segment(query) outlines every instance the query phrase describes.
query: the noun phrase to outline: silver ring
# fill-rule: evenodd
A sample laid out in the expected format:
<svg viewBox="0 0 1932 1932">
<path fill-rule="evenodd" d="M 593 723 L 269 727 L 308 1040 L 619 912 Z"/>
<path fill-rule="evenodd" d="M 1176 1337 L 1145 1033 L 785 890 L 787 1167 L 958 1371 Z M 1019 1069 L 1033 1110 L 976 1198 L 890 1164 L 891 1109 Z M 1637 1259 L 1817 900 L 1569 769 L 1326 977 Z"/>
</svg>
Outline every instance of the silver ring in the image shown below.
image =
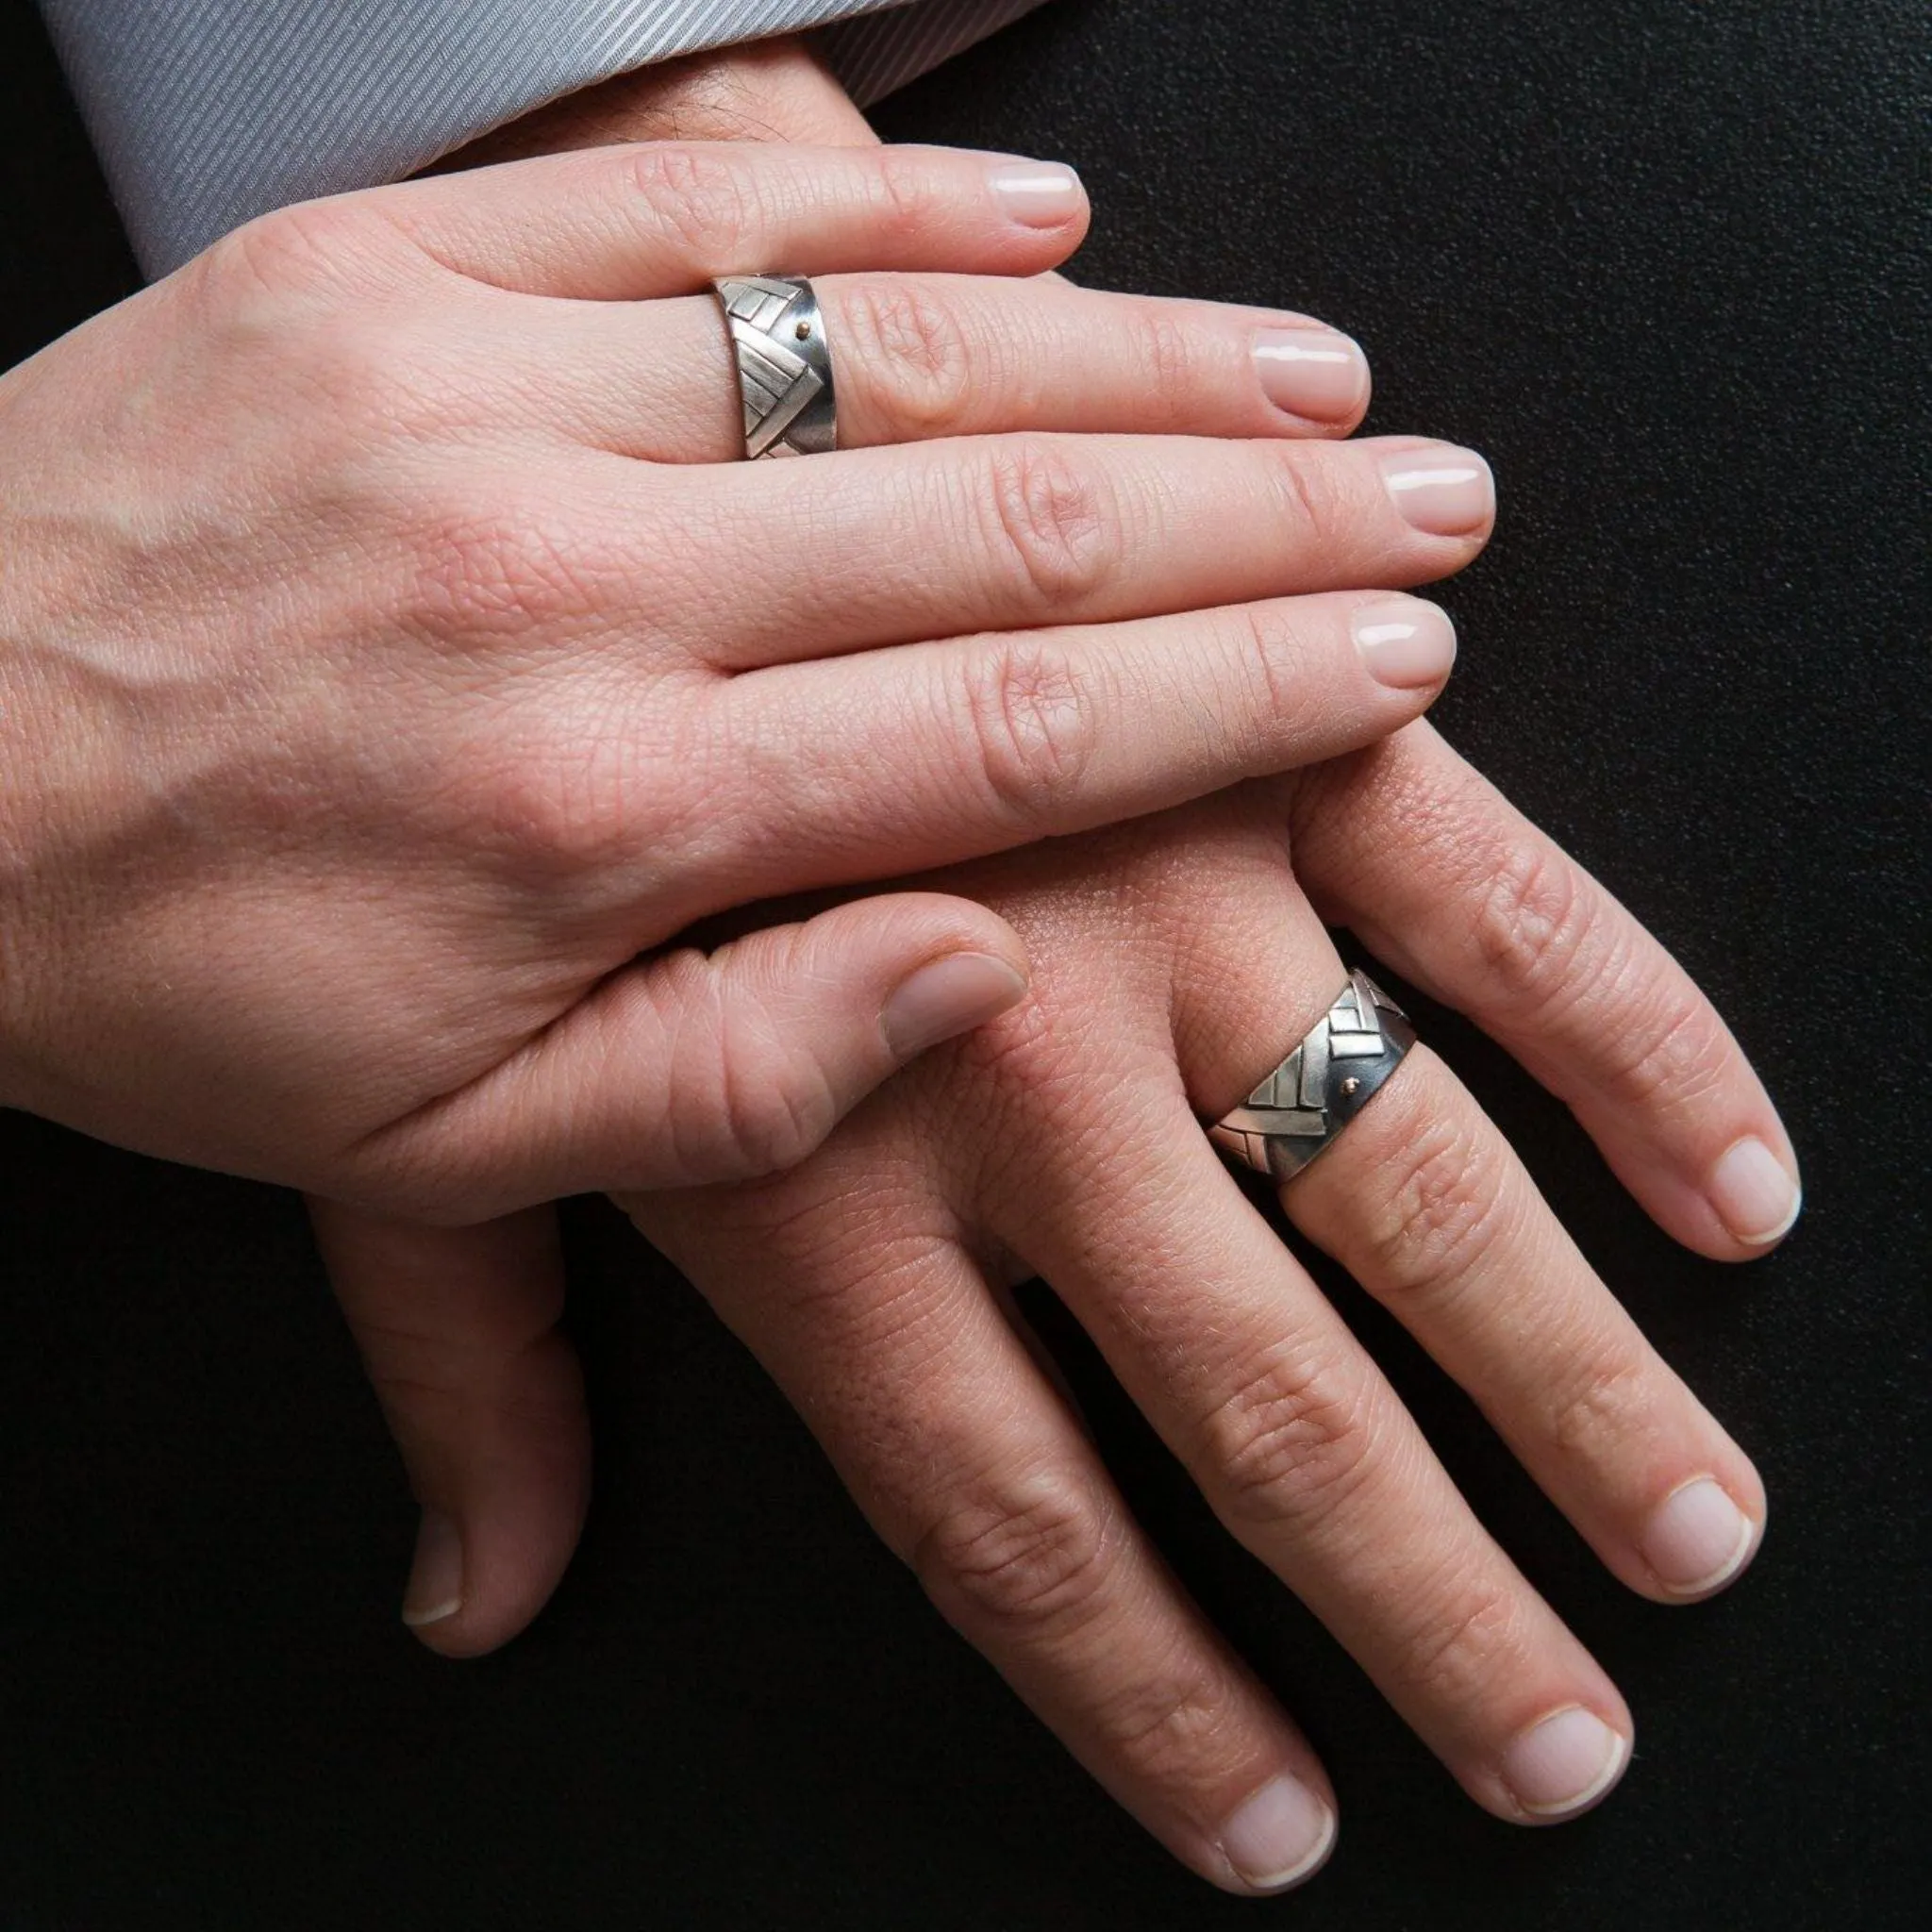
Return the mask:
<svg viewBox="0 0 1932 1932">
<path fill-rule="evenodd" d="M 836 447 L 836 413 L 831 357 L 819 305 L 810 282 L 803 277 L 756 276 L 717 279 L 712 287 L 723 307 L 732 341 L 743 404 L 745 455 L 748 459 L 827 453 Z"/>
<path fill-rule="evenodd" d="M 1291 1180 L 1324 1150 L 1382 1087 L 1415 1041 L 1415 1030 L 1401 1009 L 1358 969 L 1324 1016 L 1285 1059 L 1257 1086 L 1242 1105 L 1208 1128 L 1209 1138 L 1224 1154 L 1279 1181 Z"/>
</svg>

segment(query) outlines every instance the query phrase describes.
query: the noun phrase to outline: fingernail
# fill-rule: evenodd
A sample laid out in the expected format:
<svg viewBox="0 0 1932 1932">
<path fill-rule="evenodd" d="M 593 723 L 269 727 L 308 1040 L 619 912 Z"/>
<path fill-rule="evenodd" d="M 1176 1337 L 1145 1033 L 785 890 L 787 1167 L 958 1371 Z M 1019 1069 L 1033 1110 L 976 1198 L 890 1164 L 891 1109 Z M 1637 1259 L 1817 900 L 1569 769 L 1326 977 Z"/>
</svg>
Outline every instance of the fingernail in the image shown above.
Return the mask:
<svg viewBox="0 0 1932 1932">
<path fill-rule="evenodd" d="M 1641 1551 L 1664 1588 L 1673 1594 L 1702 1595 L 1723 1585 L 1743 1566 L 1756 1538 L 1755 1525 L 1715 1479 L 1706 1476 L 1682 1485 L 1658 1507 L 1640 1539 Z"/>
<path fill-rule="evenodd" d="M 462 1606 L 463 1557 L 460 1534 L 455 1522 L 441 1510 L 427 1507 L 423 1511 L 412 1569 L 402 1611 L 402 1622 L 412 1628 L 441 1621 L 458 1611 Z"/>
<path fill-rule="evenodd" d="M 1312 1790 L 1293 1777 L 1283 1775 L 1270 1782 L 1246 1799 L 1226 1821 L 1221 1835 L 1222 1851 L 1241 1881 L 1257 1891 L 1278 1891 L 1304 1881 L 1323 1864 L 1334 1843 L 1337 1828 L 1336 1814 Z"/>
<path fill-rule="evenodd" d="M 1472 451 L 1441 443 L 1392 453 L 1382 459 L 1383 479 L 1402 514 L 1413 526 L 1429 535 L 1464 536 L 1483 527 L 1494 514 L 1493 476 L 1484 458 Z"/>
<path fill-rule="evenodd" d="M 1046 228 L 1062 225 L 1075 216 L 1085 205 L 1085 192 L 1077 173 L 1063 164 L 1028 161 L 1006 164 L 995 169 L 990 176 L 991 189 L 1009 218 L 1030 227 Z"/>
<path fill-rule="evenodd" d="M 1352 633 L 1373 677 L 1396 689 L 1412 689 L 1437 683 L 1448 675 L 1457 656 L 1456 630 L 1446 612 L 1425 600 L 1403 597 L 1380 601 L 1358 608 L 1351 615 Z"/>
<path fill-rule="evenodd" d="M 1524 1812 L 1540 1818 L 1563 1817 L 1580 1810 L 1606 1793 L 1620 1775 L 1628 1756 L 1628 1740 L 1584 1707 L 1574 1707 L 1549 1715 L 1517 1738 L 1505 1754 L 1501 1768 L 1503 1779 Z"/>
<path fill-rule="evenodd" d="M 1766 1143 L 1754 1137 L 1735 1142 L 1719 1159 L 1711 1173 L 1708 1188 L 1710 1200 L 1724 1224 L 1737 1241 L 1747 1246 L 1769 1246 L 1781 1239 L 1793 1226 L 1802 1207 L 1802 1187 Z"/>
<path fill-rule="evenodd" d="M 991 956 L 962 952 L 928 962 L 904 980 L 887 1001 L 879 1022 L 894 1058 L 908 1059 L 938 1042 L 952 1038 L 1012 1008 L 1027 991 L 1027 979 L 1007 960 Z"/>
<path fill-rule="evenodd" d="M 1335 331 L 1303 328 L 1265 328 L 1257 332 L 1252 350 L 1261 384 L 1272 403 L 1291 414 L 1323 422 L 1341 421 L 1357 415 L 1366 402 L 1370 375 L 1365 355 L 1351 339 Z"/>
</svg>

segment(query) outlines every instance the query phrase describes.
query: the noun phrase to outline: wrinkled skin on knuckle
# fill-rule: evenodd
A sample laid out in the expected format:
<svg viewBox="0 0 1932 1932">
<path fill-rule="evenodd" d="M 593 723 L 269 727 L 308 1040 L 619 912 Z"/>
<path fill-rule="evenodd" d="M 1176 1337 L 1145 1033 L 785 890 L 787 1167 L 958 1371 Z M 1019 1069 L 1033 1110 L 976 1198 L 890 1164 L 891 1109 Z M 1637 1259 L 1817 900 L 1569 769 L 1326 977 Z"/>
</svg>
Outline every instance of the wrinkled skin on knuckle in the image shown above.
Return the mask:
<svg viewBox="0 0 1932 1932">
<path fill-rule="evenodd" d="M 1330 688 L 1295 608 L 1276 603 L 1251 604 L 1230 613 L 1227 622 L 1238 626 L 1234 660 L 1249 665 L 1257 697 L 1247 710 L 1226 721 L 1225 734 L 1257 767 L 1275 751 L 1283 726 L 1307 727 L 1321 723 L 1329 704 Z"/>
<path fill-rule="evenodd" d="M 1137 1776 L 1183 1798 L 1191 1785 L 1219 1783 L 1231 1741 L 1240 1739 L 1243 1726 L 1241 1696 L 1227 1671 L 1218 1669 L 1182 1644 L 1174 1644 L 1157 1665 L 1138 1665 L 1094 1712 L 1094 1723 L 1109 1757 L 1132 1768 Z"/>
<path fill-rule="evenodd" d="M 864 369 L 884 398 L 892 436 L 934 439 L 958 433 L 972 415 L 981 357 L 955 304 L 915 276 L 866 276 L 847 285 L 839 342 L 843 365 Z"/>
<path fill-rule="evenodd" d="M 1616 1024 L 1598 1029 L 1591 1082 L 1611 1106 L 1655 1122 L 1670 1119 L 1690 1122 L 1721 1101 L 1739 1065 L 1738 1051 L 1718 1013 L 1688 985 L 1680 984 L 1658 964 L 1641 973 L 1634 963 L 1628 974 L 1613 979 L 1603 994 L 1607 1008 L 1614 1007 Z"/>
<path fill-rule="evenodd" d="M 729 145 L 674 142 L 650 142 L 625 151 L 641 225 L 652 235 L 674 245 L 684 258 L 709 274 L 754 273 L 760 267 L 746 256 L 764 227 L 760 195 L 751 175 Z"/>
<path fill-rule="evenodd" d="M 1052 822 L 1057 809 L 1076 793 L 1096 748 L 1096 714 L 1090 680 L 1066 650 L 1033 633 L 990 637 L 973 651 L 964 667 L 965 714 L 971 724 L 973 748 L 989 795 L 1002 821 L 1024 832 Z"/>
<path fill-rule="evenodd" d="M 1493 1148 L 1468 1122 L 1425 1109 L 1417 1094 L 1395 1092 L 1393 1081 L 1375 1101 L 1379 1166 L 1357 1193 L 1357 1236 L 1364 1257 L 1358 1270 L 1382 1299 L 1425 1301 L 1454 1289 L 1506 1231 L 1507 1208 L 1503 1173 Z"/>
<path fill-rule="evenodd" d="M 1375 1443 L 1366 1390 L 1332 1366 L 1278 1347 L 1243 1374 L 1197 1431 L 1201 1457 L 1225 1501 L 1225 1512 L 1238 1529 L 1267 1530 L 1289 1524 L 1305 1529 L 1322 1521 L 1357 1491 Z"/>
<path fill-rule="evenodd" d="M 1581 1470 L 1627 1461 L 1659 1433 L 1655 1378 L 1644 1362 L 1591 1352 L 1583 1355 L 1543 1392 L 1544 1428 L 1550 1442 L 1568 1463 Z"/>
<path fill-rule="evenodd" d="M 1290 545 L 1312 554 L 1322 546 L 1346 535 L 1358 521 L 1352 496 L 1328 445 L 1321 441 L 1290 441 L 1258 444 L 1272 466 L 1276 506 Z"/>
<path fill-rule="evenodd" d="M 1574 867 L 1547 849 L 1504 838 L 1492 843 L 1472 895 L 1471 944 L 1500 996 L 1526 1015 L 1547 1015 L 1560 1004 L 1586 992 L 1605 963 L 1594 958 L 1603 927 L 1600 895 Z"/>
<path fill-rule="evenodd" d="M 1139 375 L 1139 406 L 1144 416 L 1141 426 L 1149 432 L 1182 432 L 1199 425 L 1202 397 L 1207 386 L 1193 332 L 1171 311 L 1155 304 L 1135 312 L 1133 324 L 1135 358 Z"/>
<path fill-rule="evenodd" d="M 868 228 L 879 242 L 898 251 L 929 235 L 958 208 L 958 191 L 940 174 L 936 174 L 929 158 L 915 149 L 888 144 L 867 153 L 871 167 L 867 181 Z"/>
<path fill-rule="evenodd" d="M 1104 1507 L 1078 1479 L 1056 1468 L 994 1474 L 949 1502 L 918 1540 L 911 1557 L 913 1570 L 942 1614 L 970 1634 L 996 1633 L 1005 1641 L 1047 1641 L 1071 1634 L 1092 1614 L 1111 1574 L 1118 1533 Z"/>
<path fill-rule="evenodd" d="M 1508 1584 L 1473 1576 L 1457 1582 L 1442 1576 L 1412 1591 L 1408 1600 L 1416 1607 L 1405 1622 L 1393 1652 L 1393 1673 L 1416 1698 L 1441 1709 L 1461 1713 L 1478 1712 L 1492 1702 L 1498 1690 L 1521 1666 L 1531 1649 L 1522 1598 Z"/>
<path fill-rule="evenodd" d="M 1111 507 L 1105 502 L 1097 478 L 1084 468 L 1066 442 L 1046 437 L 1014 436 L 991 442 L 986 449 L 981 517 L 989 560 L 996 581 L 1008 585 L 1019 608 L 1049 619 L 1091 599 L 1110 574 L 1120 552 L 1121 535 Z"/>
</svg>

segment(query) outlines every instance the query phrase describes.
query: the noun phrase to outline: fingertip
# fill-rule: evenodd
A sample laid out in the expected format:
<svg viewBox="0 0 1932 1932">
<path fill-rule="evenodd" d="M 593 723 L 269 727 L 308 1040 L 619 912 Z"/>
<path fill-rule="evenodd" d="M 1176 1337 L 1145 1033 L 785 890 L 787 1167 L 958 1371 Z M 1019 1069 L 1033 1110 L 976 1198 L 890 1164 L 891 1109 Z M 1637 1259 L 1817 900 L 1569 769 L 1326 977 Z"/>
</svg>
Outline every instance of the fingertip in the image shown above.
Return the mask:
<svg viewBox="0 0 1932 1932">
<path fill-rule="evenodd" d="M 1328 1863 L 1339 1836 L 1339 1818 L 1332 1799 L 1301 1778 L 1285 1773 L 1271 1779 L 1243 1800 L 1223 1824 L 1219 1847 L 1225 1870 L 1210 1874 L 1221 1889 L 1245 1896 L 1274 1896 L 1296 1889 L 1310 1880 Z"/>
<path fill-rule="evenodd" d="M 1627 1772 L 1633 1754 L 1633 1732 L 1626 1713 L 1614 1723 L 1580 1703 L 1551 1711 L 1522 1731 L 1505 1750 L 1499 1770 L 1508 1804 L 1496 1813 L 1516 1824 L 1538 1826 L 1565 1823 L 1596 1807 L 1609 1796 Z"/>
<path fill-rule="evenodd" d="M 1392 596 L 1357 607 L 1350 614 L 1351 632 L 1365 667 L 1378 683 L 1403 692 L 1433 695 L 1445 684 L 1458 653 L 1456 628 L 1446 610 L 1429 601 L 1410 596 Z"/>
<path fill-rule="evenodd" d="M 1283 420 L 1278 426 L 1292 433 L 1339 438 L 1347 436 L 1365 417 L 1371 397 L 1372 376 L 1366 355 L 1353 338 L 1317 323 L 1299 323 L 1258 326 L 1251 341 L 1251 353 L 1261 391 Z"/>
<path fill-rule="evenodd" d="M 1036 238 L 1048 238 L 1067 255 L 1084 239 L 1091 218 L 1091 203 L 1078 174 L 1065 163 L 1009 158 L 996 160 L 988 172 L 988 188 L 1004 220 Z"/>
<path fill-rule="evenodd" d="M 1639 1538 L 1639 1548 L 1655 1585 L 1650 1594 L 1661 1604 L 1687 1605 L 1703 1602 L 1729 1588 L 1748 1570 L 1763 1541 L 1766 1510 L 1760 1488 L 1750 1502 L 1741 1501 L 1716 1475 L 1701 1474 L 1683 1481 L 1657 1505 Z"/>
<path fill-rule="evenodd" d="M 1803 1189 L 1794 1156 L 1788 1149 L 1782 1158 L 1764 1139 L 1753 1134 L 1731 1143 L 1713 1164 L 1706 1183 L 1706 1196 L 1733 1249 L 1724 1258 L 1752 1259 L 1781 1244 L 1795 1225 L 1803 1208 Z"/>
<path fill-rule="evenodd" d="M 400 1616 L 406 1626 L 420 1633 L 459 1615 L 464 1606 L 464 1552 L 460 1528 L 450 1515 L 430 1505 L 423 1509 L 412 1565 Z"/>
<path fill-rule="evenodd" d="M 993 1019 L 1024 999 L 1030 984 L 1024 972 L 1001 956 L 964 950 L 927 960 L 899 983 L 889 995 L 878 1021 L 893 1060 L 900 1063 Z"/>
</svg>

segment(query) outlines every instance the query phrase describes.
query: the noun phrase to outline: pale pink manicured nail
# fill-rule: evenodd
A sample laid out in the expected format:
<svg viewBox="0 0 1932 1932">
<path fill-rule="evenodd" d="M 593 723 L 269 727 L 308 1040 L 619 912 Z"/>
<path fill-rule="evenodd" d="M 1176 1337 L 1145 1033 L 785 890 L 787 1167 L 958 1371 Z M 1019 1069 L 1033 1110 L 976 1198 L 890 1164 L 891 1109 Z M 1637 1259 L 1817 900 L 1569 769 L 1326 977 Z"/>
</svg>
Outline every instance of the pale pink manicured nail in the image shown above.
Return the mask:
<svg viewBox="0 0 1932 1932">
<path fill-rule="evenodd" d="M 1074 217 L 1085 205 L 1085 192 L 1076 172 L 1063 164 L 1027 161 L 1003 164 L 990 175 L 990 187 L 1010 218 L 1027 226 L 1043 228 L 1059 226 Z"/>
<path fill-rule="evenodd" d="M 1254 337 L 1253 353 L 1261 386 L 1273 403 L 1289 413 L 1321 422 L 1343 421 L 1357 415 L 1366 402 L 1370 374 L 1363 352 L 1350 338 L 1334 331 L 1305 328 L 1263 328 Z"/>
<path fill-rule="evenodd" d="M 1457 648 L 1452 621 L 1440 608 L 1422 599 L 1403 597 L 1377 602 L 1357 609 L 1350 618 L 1354 638 L 1372 675 L 1382 683 L 1399 689 L 1412 689 L 1438 683 L 1449 675 Z"/>
<path fill-rule="evenodd" d="M 1503 1779 L 1524 1812 L 1539 1818 L 1558 1818 L 1581 1810 L 1607 1791 L 1623 1771 L 1629 1750 L 1628 1740 L 1584 1707 L 1573 1707 L 1551 1714 L 1519 1736 L 1505 1753 L 1501 1768 Z"/>
<path fill-rule="evenodd" d="M 1708 1195 L 1722 1222 L 1736 1240 L 1747 1246 L 1768 1246 L 1780 1240 L 1794 1224 L 1803 1204 L 1799 1182 L 1762 1141 L 1751 1137 L 1735 1143 L 1717 1161 L 1708 1179 Z"/>
<path fill-rule="evenodd" d="M 1715 1479 L 1706 1476 L 1682 1485 L 1658 1507 L 1640 1539 L 1641 1551 L 1664 1588 L 1673 1594 L 1702 1595 L 1718 1588 L 1740 1571 L 1750 1555 L 1756 1537 L 1755 1525 Z"/>
<path fill-rule="evenodd" d="M 1283 1775 L 1270 1782 L 1246 1799 L 1226 1821 L 1221 1835 L 1222 1851 L 1242 1882 L 1257 1891 L 1280 1891 L 1311 1876 L 1326 1857 L 1336 1839 L 1337 1822 L 1334 1812 L 1311 1789 L 1293 1777 Z"/>
<path fill-rule="evenodd" d="M 1402 514 L 1412 525 L 1429 535 L 1466 536 L 1486 525 L 1493 515 L 1495 499 L 1492 475 L 1485 459 L 1473 451 L 1446 444 L 1436 444 L 1392 453 L 1382 459 L 1383 479 Z"/>
<path fill-rule="evenodd" d="M 463 1557 L 460 1534 L 453 1520 L 437 1508 L 425 1507 L 423 1512 L 412 1569 L 402 1612 L 402 1622 L 413 1628 L 444 1620 L 460 1609 L 462 1604 Z"/>
<path fill-rule="evenodd" d="M 993 956 L 961 953 L 932 960 L 910 974 L 890 996 L 879 1020 L 889 1046 L 896 1058 L 907 1059 L 1009 1008 L 1026 993 L 1028 981 L 1013 965 Z"/>
</svg>

